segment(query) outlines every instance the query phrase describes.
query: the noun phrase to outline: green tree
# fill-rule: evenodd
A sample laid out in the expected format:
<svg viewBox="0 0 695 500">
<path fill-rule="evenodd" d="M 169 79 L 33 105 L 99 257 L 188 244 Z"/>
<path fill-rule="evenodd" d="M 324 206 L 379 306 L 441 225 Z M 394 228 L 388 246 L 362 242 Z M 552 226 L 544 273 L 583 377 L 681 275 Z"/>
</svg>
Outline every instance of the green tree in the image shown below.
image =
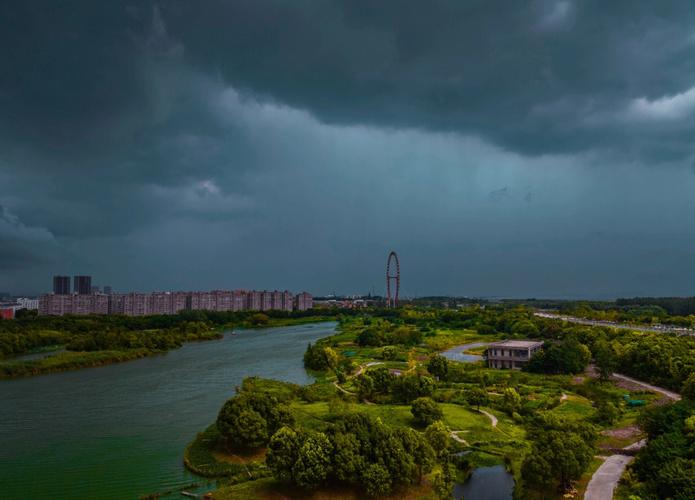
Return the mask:
<svg viewBox="0 0 695 500">
<path fill-rule="evenodd" d="M 427 366 L 427 370 L 434 376 L 439 380 L 446 380 L 448 372 L 449 367 L 449 363 L 446 357 L 436 354 L 431 356 Z"/>
<path fill-rule="evenodd" d="M 342 481 L 354 483 L 358 483 L 366 467 L 365 457 L 361 453 L 360 442 L 356 435 L 340 432 L 338 432 L 332 435 L 332 440 L 334 451 L 335 449 L 333 460 L 335 477 Z"/>
<path fill-rule="evenodd" d="M 606 425 L 610 425 L 616 422 L 620 416 L 620 409 L 613 403 L 609 401 L 602 401 L 597 404 L 595 419 L 598 422 Z"/>
<path fill-rule="evenodd" d="M 387 346 L 383 346 L 381 353 L 381 358 L 385 360 L 395 360 L 398 355 L 398 351 L 396 347 L 391 345 Z"/>
<path fill-rule="evenodd" d="M 408 403 L 419 397 L 430 396 L 433 394 L 436 384 L 430 377 L 415 375 L 402 375 L 394 380 L 392 391 L 394 398 L 399 401 Z"/>
<path fill-rule="evenodd" d="M 378 393 L 382 394 L 386 394 L 390 392 L 395 376 L 390 372 L 388 368 L 382 366 L 377 368 L 371 369 L 367 372 L 369 376 L 373 379 L 374 385 L 374 390 Z"/>
<path fill-rule="evenodd" d="M 505 409 L 510 416 L 515 412 L 521 407 L 521 398 L 518 392 L 513 388 L 509 387 L 504 389 L 503 396 L 503 404 Z"/>
<path fill-rule="evenodd" d="M 267 444 L 269 438 L 282 426 L 291 424 L 293 420 L 292 415 L 287 405 L 279 403 L 276 398 L 266 393 L 256 393 L 244 391 L 227 401 L 220 410 L 216 423 L 218 430 L 226 441 L 228 446 L 247 447 L 259 447 Z"/>
<path fill-rule="evenodd" d="M 268 324 L 269 320 L 269 318 L 266 314 L 260 313 L 256 313 L 249 318 L 249 323 L 254 326 L 262 326 Z"/>
<path fill-rule="evenodd" d="M 433 476 L 432 481 L 432 485 L 436 495 L 441 499 L 449 499 L 453 497 L 453 489 L 455 481 L 456 472 L 453 466 L 448 462 L 443 465 L 441 470 L 436 472 Z"/>
<path fill-rule="evenodd" d="M 443 412 L 437 403 L 429 397 L 423 397 L 413 400 L 411 408 L 411 412 L 417 425 L 426 426 L 434 422 L 443 418 Z"/>
<path fill-rule="evenodd" d="M 686 401 L 695 402 L 695 372 L 692 372 L 683 384 L 681 391 L 682 396 Z"/>
<path fill-rule="evenodd" d="M 321 485 L 325 482 L 331 471 L 331 457 L 333 450 L 332 444 L 326 435 L 322 433 L 317 433 L 307 437 L 299 450 L 297 460 L 292 469 L 292 475 L 297 485 L 307 489 L 313 489 Z"/>
<path fill-rule="evenodd" d="M 366 487 L 366 492 L 371 497 L 383 496 L 389 493 L 392 487 L 391 481 L 391 477 L 388 470 L 383 466 L 379 464 L 372 464 L 367 466 L 362 477 L 362 482 Z"/>
<path fill-rule="evenodd" d="M 469 405 L 474 406 L 479 410 L 481 406 L 487 405 L 489 401 L 489 397 L 487 391 L 480 387 L 475 387 L 465 392 L 465 398 Z"/>
<path fill-rule="evenodd" d="M 268 441 L 268 436 L 266 423 L 260 414 L 251 409 L 243 409 L 234 417 L 234 429 L 229 429 L 226 435 L 229 441 L 234 445 L 253 448 L 262 446 Z"/>
<path fill-rule="evenodd" d="M 542 431 L 536 435 L 531 451 L 527 456 L 522 466 L 522 475 L 530 484 L 539 485 L 547 487 L 558 486 L 564 491 L 570 486 L 570 482 L 579 478 L 583 473 L 593 457 L 594 451 L 593 443 L 578 433 L 570 430 L 560 430 L 555 429 L 548 431 Z"/>
<path fill-rule="evenodd" d="M 363 373 L 357 377 L 356 376 L 355 382 L 358 392 L 358 397 L 362 400 L 366 400 L 370 398 L 374 393 L 375 388 L 374 385 L 374 381 L 371 376 L 366 373 Z"/>
<path fill-rule="evenodd" d="M 285 426 L 278 430 L 272 437 L 269 443 L 266 458 L 266 463 L 276 479 L 287 481 L 293 481 L 292 470 L 298 459 L 301 446 L 305 437 L 289 427 Z"/>
<path fill-rule="evenodd" d="M 440 460 L 448 456 L 450 439 L 450 432 L 442 421 L 437 421 L 425 428 L 424 435 L 426 440 L 434 450 Z"/>
<path fill-rule="evenodd" d="M 338 366 L 339 358 L 338 354 L 330 347 L 324 347 L 324 354 L 326 361 L 327 367 L 334 369 Z"/>
<path fill-rule="evenodd" d="M 600 376 L 600 380 L 607 381 L 615 370 L 616 370 L 618 362 L 617 358 L 613 349 L 609 342 L 604 338 L 600 338 L 593 344 L 593 354 L 596 366 Z"/>
</svg>

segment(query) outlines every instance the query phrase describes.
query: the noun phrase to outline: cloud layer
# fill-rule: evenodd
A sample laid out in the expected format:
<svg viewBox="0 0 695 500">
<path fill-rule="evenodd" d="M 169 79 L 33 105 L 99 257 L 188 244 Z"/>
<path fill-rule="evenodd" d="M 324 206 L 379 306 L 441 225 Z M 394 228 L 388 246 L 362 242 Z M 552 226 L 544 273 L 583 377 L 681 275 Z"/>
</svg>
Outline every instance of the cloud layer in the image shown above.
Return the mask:
<svg viewBox="0 0 695 500">
<path fill-rule="evenodd" d="M 401 255 L 406 294 L 440 293 L 506 296 L 600 296 L 691 293 L 694 233 L 683 223 L 693 211 L 695 104 L 695 6 L 690 2 L 614 2 L 535 1 L 512 8 L 506 3 L 416 2 L 207 2 L 204 8 L 192 2 L 24 2 L 0 7 L 0 41 L 10 52 L 0 69 L 0 126 L 0 289 L 28 292 L 47 290 L 52 273 L 92 272 L 96 282 L 122 289 L 242 287 L 308 289 L 317 293 L 383 291 L 383 268 L 389 248 Z"/>
</svg>

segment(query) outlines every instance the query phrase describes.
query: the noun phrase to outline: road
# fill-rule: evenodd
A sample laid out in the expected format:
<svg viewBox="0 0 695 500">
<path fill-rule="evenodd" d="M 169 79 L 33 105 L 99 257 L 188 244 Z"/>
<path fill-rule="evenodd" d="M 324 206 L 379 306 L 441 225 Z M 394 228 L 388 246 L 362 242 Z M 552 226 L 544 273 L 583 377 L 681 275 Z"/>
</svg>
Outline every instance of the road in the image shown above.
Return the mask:
<svg viewBox="0 0 695 500">
<path fill-rule="evenodd" d="M 648 390 L 659 393 L 672 400 L 677 401 L 681 399 L 680 395 L 674 392 L 652 385 L 641 381 L 618 373 L 613 373 L 612 377 L 632 383 L 640 386 Z"/>
<path fill-rule="evenodd" d="M 605 461 L 593 475 L 588 485 L 584 496 L 584 500 L 608 500 L 613 498 L 614 491 L 626 467 L 634 458 L 633 456 L 617 455 L 611 455 Z"/>
<path fill-rule="evenodd" d="M 535 312 L 534 315 L 542 318 L 551 319 L 557 319 L 568 322 L 590 326 L 602 326 L 616 328 L 621 328 L 639 331 L 658 333 L 675 333 L 681 335 L 695 335 L 695 331 L 686 328 L 669 325 L 658 324 L 649 326 L 617 323 L 608 321 L 593 320 L 554 313 L 546 312 Z"/>
<path fill-rule="evenodd" d="M 616 454 L 607 458 L 603 464 L 599 467 L 593 475 L 588 485 L 584 496 L 584 500 L 608 500 L 613 498 L 614 491 L 626 467 L 635 457 L 621 454 Z M 613 377 L 624 380 L 661 394 L 670 399 L 676 401 L 681 399 L 680 395 L 671 391 L 619 374 L 613 374 Z M 634 452 L 634 450 L 639 449 L 646 445 L 646 438 L 623 448 L 627 452 Z"/>
</svg>

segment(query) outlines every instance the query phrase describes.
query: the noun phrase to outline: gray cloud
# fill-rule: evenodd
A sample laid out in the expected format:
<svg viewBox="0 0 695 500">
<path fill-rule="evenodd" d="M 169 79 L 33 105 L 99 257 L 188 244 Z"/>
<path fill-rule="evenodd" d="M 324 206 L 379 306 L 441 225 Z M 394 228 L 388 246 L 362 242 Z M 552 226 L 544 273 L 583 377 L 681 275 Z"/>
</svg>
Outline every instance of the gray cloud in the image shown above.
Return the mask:
<svg viewBox="0 0 695 500">
<path fill-rule="evenodd" d="M 695 235 L 682 223 L 692 211 L 695 60 L 695 6 L 690 2 L 535 1 L 516 6 L 492 2 L 358 2 L 210 1 L 203 7 L 191 2 L 72 2 L 30 2 L 0 5 L 0 42 L 9 52 L 0 67 L 0 206 L 1 287 L 33 292 L 46 289 L 52 272 L 92 272 L 97 282 L 122 288 L 303 287 L 319 293 L 382 291 L 383 259 L 392 247 L 402 256 L 405 293 L 449 293 L 479 295 L 597 295 L 687 293 L 695 274 L 686 271 Z"/>
</svg>

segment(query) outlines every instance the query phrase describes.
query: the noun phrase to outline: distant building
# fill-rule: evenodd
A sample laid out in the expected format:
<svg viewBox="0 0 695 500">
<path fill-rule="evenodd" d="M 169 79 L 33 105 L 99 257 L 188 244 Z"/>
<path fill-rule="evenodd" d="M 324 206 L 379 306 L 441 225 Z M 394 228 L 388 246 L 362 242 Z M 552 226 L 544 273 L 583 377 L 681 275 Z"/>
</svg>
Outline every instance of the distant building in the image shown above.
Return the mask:
<svg viewBox="0 0 695 500">
<path fill-rule="evenodd" d="M 91 280 L 91 276 L 80 276 L 76 275 L 73 279 L 73 292 L 82 295 L 89 295 L 92 291 Z"/>
<path fill-rule="evenodd" d="M 488 366 L 492 368 L 511 369 L 521 369 L 543 345 L 543 341 L 517 340 L 506 340 L 489 344 L 487 350 L 487 358 Z"/>
<path fill-rule="evenodd" d="M 103 288 L 103 293 L 109 295 L 110 295 L 114 292 L 112 292 L 112 287 L 107 285 L 106 284 Z"/>
<path fill-rule="evenodd" d="M 247 297 L 247 302 L 246 309 L 256 311 L 261 310 L 261 301 L 262 293 L 258 291 L 248 291 L 246 295 Z"/>
<path fill-rule="evenodd" d="M 39 308 L 39 300 L 30 298 L 17 298 L 17 304 L 19 309 L 36 310 Z"/>
<path fill-rule="evenodd" d="M 5 320 L 10 320 L 14 318 L 15 314 L 15 309 L 11 307 L 9 308 L 0 308 L 0 319 Z"/>
<path fill-rule="evenodd" d="M 278 292 L 235 290 L 231 291 L 216 290 L 208 292 L 167 292 L 112 294 L 101 293 L 79 294 L 46 294 L 37 299 L 24 299 L 29 308 L 34 304 L 38 309 L 40 315 L 56 315 L 117 314 L 129 316 L 140 316 L 154 314 L 175 314 L 184 310 L 202 310 L 223 312 L 283 310 L 289 312 L 296 310 L 304 311 L 313 307 L 312 295 L 304 292 L 295 296 L 288 291 Z M 20 305 L 12 305 L 16 309 Z"/>
<path fill-rule="evenodd" d="M 294 298 L 294 308 L 299 311 L 304 311 L 313 308 L 313 300 L 312 295 L 306 292 L 298 293 Z"/>
<path fill-rule="evenodd" d="M 53 293 L 59 295 L 65 295 L 70 294 L 70 276 L 53 276 Z"/>
<path fill-rule="evenodd" d="M 263 311 L 267 311 L 272 309 L 272 292 L 264 291 L 262 292 L 261 293 L 261 305 L 260 310 Z"/>
<path fill-rule="evenodd" d="M 100 287 L 98 286 L 93 285 L 92 287 L 91 285 L 91 293 L 100 293 Z"/>
</svg>

